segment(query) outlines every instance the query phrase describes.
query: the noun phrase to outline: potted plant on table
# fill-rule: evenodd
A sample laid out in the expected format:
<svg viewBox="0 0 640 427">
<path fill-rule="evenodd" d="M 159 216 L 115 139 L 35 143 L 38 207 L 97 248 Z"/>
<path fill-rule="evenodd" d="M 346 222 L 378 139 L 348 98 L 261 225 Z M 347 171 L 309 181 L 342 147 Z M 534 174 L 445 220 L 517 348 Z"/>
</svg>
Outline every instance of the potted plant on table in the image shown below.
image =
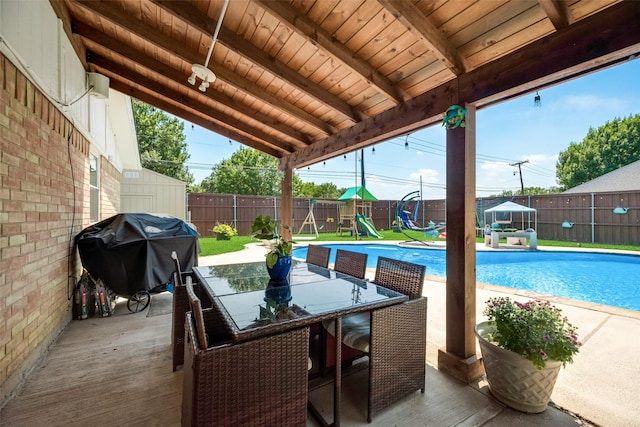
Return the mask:
<svg viewBox="0 0 640 427">
<path fill-rule="evenodd" d="M 255 238 L 265 241 L 268 251 L 266 255 L 266 261 L 267 269 L 271 278 L 276 281 L 280 281 L 285 280 L 290 270 L 292 257 L 293 241 L 285 239 L 279 231 L 279 224 L 267 215 L 260 215 L 254 219 L 252 226 L 252 232 Z"/>
<path fill-rule="evenodd" d="M 212 230 L 215 234 L 217 240 L 228 240 L 232 237 L 237 235 L 237 229 L 228 224 L 222 223 L 217 222 L 215 226 L 214 226 Z"/>
<path fill-rule="evenodd" d="M 561 314 L 561 310 L 546 301 L 534 300 L 523 303 L 513 301 L 507 297 L 496 297 L 488 300 L 483 314 L 488 316 L 488 321 L 479 323 L 475 331 L 478 338 L 490 391 L 500 401 L 508 406 L 524 412 L 535 413 L 543 412 L 547 408 L 560 368 L 573 361 L 573 356 L 578 352 L 581 345 L 576 334 L 576 328 Z"/>
</svg>

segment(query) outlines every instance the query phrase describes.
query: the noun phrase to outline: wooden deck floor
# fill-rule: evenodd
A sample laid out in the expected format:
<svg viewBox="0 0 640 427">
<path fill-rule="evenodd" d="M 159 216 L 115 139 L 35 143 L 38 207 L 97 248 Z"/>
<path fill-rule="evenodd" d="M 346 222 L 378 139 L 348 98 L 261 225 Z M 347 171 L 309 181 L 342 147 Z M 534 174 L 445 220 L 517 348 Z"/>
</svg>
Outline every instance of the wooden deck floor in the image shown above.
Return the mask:
<svg viewBox="0 0 640 427">
<path fill-rule="evenodd" d="M 148 311 L 132 314 L 120 302 L 113 317 L 71 322 L 48 355 L 33 371 L 19 392 L 0 411 L 0 426 L 15 427 L 110 425 L 115 426 L 179 426 L 181 422 L 182 371 L 172 372 L 171 353 L 171 314 L 164 314 L 148 317 Z M 526 415 L 505 408 L 487 395 L 486 388 L 467 386 L 427 365 L 427 390 L 425 394 L 417 392 L 375 417 L 372 424 L 366 423 L 366 401 L 367 371 L 363 370 L 344 379 L 343 388 L 342 425 L 347 426 L 496 426 L 581 425 L 580 420 L 553 408 L 540 415 Z M 331 419 L 332 384 L 309 393 L 315 405 Z M 153 295 L 152 304 L 159 306 L 172 296 L 168 293 Z M 309 416 L 306 426 L 317 426 L 315 420 Z"/>
</svg>

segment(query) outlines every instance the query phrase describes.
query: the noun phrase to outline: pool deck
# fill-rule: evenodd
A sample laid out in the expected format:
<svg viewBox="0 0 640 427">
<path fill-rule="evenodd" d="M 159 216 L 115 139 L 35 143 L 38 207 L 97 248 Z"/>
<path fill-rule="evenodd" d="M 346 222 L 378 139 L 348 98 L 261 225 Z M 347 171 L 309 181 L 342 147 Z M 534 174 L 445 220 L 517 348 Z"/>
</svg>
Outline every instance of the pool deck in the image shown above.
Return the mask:
<svg viewBox="0 0 640 427">
<path fill-rule="evenodd" d="M 476 415 L 471 425 L 509 426 L 514 425 L 577 425 L 617 426 L 640 426 L 640 401 L 637 397 L 638 381 L 640 377 L 640 364 L 637 357 L 640 353 L 640 312 L 530 292 L 483 284 L 478 284 L 476 292 L 476 311 L 477 323 L 485 319 L 482 314 L 486 300 L 494 296 L 509 294 L 529 298 L 539 298 L 551 301 L 560 308 L 573 324 L 578 327 L 578 334 L 583 345 L 573 362 L 561 370 L 552 395 L 552 403 L 544 415 L 524 415 L 510 410 L 496 411 L 492 409 Z M 437 372 L 437 351 L 445 346 L 445 298 L 446 284 L 443 278 L 427 277 L 424 293 L 428 300 L 427 364 Z M 243 251 L 227 254 L 199 258 L 199 265 L 214 265 L 264 260 L 265 248 L 259 244 L 251 244 Z M 488 392 L 486 380 L 480 379 L 469 386 L 479 391 L 489 400 L 488 407 L 494 408 L 496 403 Z M 577 415 L 577 419 L 567 423 L 566 413 Z M 563 248 L 537 247 L 541 250 L 568 250 Z M 478 244 L 477 250 L 492 250 L 483 244 Z M 373 279 L 374 269 L 368 269 L 367 278 Z M 392 244 L 400 242 L 385 241 L 379 243 Z M 438 242 L 434 244 L 444 248 L 444 243 Z M 439 381 L 438 386 L 449 383 Z M 509 250 L 502 245 L 499 250 Z M 324 241 L 318 244 L 332 244 Z M 427 376 L 427 387 L 430 380 Z"/>
</svg>

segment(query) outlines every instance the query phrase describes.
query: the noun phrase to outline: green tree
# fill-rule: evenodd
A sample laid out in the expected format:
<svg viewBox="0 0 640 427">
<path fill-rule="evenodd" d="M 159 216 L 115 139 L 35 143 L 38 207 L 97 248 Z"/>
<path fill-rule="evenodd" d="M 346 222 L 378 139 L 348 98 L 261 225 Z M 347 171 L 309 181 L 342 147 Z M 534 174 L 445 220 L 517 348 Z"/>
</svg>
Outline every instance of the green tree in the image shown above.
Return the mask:
<svg viewBox="0 0 640 427">
<path fill-rule="evenodd" d="M 556 175 L 560 184 L 566 189 L 571 188 L 629 164 L 640 159 L 640 114 L 623 119 L 617 118 L 596 129 L 590 128 L 584 139 L 579 143 L 572 142 L 566 150 L 560 153 L 556 168 Z"/>
<path fill-rule="evenodd" d="M 299 193 L 295 194 L 295 196 L 300 197 L 310 197 L 330 199 L 336 199 L 344 193 L 347 189 L 338 189 L 336 185 L 332 183 L 328 183 L 316 184 L 312 182 L 304 182 L 301 187 Z"/>
<path fill-rule="evenodd" d="M 544 188 L 542 187 L 524 187 L 525 195 L 534 195 L 555 194 L 561 192 L 561 189 L 557 187 Z M 520 196 L 522 195 L 520 190 L 505 190 L 499 194 L 491 195 L 488 197 L 509 197 Z"/>
<path fill-rule="evenodd" d="M 280 195 L 283 174 L 278 171 L 278 159 L 253 149 L 243 147 L 232 154 L 231 158 L 225 160 L 214 166 L 211 174 L 202 181 L 201 185 L 207 192 L 233 194 L 273 196 Z"/>
<path fill-rule="evenodd" d="M 142 166 L 147 169 L 172 177 L 191 184 L 194 180 L 193 176 L 184 164 L 189 157 L 187 150 L 186 137 L 184 133 L 184 123 L 178 119 L 170 116 L 164 112 L 140 101 L 134 99 L 132 103 L 135 127 L 138 143 Z"/>
</svg>

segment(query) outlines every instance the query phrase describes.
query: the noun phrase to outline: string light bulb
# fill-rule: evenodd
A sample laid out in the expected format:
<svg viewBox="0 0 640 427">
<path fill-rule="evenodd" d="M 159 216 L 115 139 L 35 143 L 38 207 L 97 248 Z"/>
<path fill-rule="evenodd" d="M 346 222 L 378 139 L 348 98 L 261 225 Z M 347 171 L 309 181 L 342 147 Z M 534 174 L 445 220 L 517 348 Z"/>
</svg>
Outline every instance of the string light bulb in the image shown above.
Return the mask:
<svg viewBox="0 0 640 427">
<path fill-rule="evenodd" d="M 538 92 L 536 92 L 536 94 L 534 98 L 534 107 L 540 108 L 541 106 L 541 98 Z"/>
</svg>

